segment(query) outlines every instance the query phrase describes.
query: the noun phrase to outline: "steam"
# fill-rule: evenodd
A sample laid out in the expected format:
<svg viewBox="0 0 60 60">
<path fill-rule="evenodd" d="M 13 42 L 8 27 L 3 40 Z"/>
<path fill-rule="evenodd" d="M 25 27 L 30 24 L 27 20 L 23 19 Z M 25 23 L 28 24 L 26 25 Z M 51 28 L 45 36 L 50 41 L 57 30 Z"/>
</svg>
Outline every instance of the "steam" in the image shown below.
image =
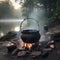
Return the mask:
<svg viewBox="0 0 60 60">
<path fill-rule="evenodd" d="M 39 30 L 42 35 L 44 32 L 45 19 L 45 8 L 43 7 L 39 8 L 37 7 L 33 7 L 32 11 L 28 13 L 28 15 L 29 13 L 28 18 L 33 18 L 28 20 L 27 21 L 27 26 L 23 29 L 32 29 Z M 29 10 L 31 10 L 30 8 Z"/>
</svg>

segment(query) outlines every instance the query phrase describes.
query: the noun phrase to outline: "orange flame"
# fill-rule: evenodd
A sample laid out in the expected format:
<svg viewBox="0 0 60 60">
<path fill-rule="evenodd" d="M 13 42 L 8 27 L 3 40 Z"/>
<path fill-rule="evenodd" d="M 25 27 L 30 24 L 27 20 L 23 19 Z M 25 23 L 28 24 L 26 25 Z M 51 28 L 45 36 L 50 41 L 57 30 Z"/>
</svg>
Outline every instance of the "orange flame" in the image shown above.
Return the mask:
<svg viewBox="0 0 60 60">
<path fill-rule="evenodd" d="M 28 48 L 31 49 L 32 45 L 31 43 L 24 43 L 23 46 Z"/>
</svg>

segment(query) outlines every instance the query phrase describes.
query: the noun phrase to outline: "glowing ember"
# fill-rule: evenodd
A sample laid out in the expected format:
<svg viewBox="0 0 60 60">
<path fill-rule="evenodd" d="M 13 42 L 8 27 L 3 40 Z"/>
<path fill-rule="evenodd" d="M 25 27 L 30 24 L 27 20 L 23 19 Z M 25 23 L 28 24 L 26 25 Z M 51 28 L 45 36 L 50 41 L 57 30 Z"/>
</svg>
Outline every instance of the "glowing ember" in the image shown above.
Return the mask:
<svg viewBox="0 0 60 60">
<path fill-rule="evenodd" d="M 32 45 L 31 43 L 25 43 L 22 45 L 26 48 L 31 49 Z"/>
</svg>

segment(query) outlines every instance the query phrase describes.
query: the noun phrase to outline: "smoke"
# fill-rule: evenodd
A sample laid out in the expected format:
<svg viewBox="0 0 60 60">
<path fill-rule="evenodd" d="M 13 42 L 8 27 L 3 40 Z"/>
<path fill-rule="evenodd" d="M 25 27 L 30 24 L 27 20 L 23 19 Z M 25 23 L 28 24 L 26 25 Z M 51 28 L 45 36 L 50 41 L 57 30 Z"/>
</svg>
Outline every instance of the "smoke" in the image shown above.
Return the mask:
<svg viewBox="0 0 60 60">
<path fill-rule="evenodd" d="M 33 19 L 27 21 L 30 22 L 30 28 L 33 29 L 39 30 L 42 35 L 44 32 L 45 19 L 46 18 L 45 15 L 45 8 L 44 7 L 38 8 L 39 7 L 34 7 L 32 11 L 29 15 L 30 16 L 28 17 Z M 39 26 L 38 27 L 38 25 L 39 25 Z"/>
</svg>

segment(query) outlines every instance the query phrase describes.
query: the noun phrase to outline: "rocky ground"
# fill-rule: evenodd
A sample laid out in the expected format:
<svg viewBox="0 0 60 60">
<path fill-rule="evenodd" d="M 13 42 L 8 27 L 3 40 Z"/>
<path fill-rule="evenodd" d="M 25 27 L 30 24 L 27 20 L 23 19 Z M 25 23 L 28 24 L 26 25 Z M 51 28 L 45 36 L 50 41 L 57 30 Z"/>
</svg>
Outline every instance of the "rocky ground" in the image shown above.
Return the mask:
<svg viewBox="0 0 60 60">
<path fill-rule="evenodd" d="M 7 53 L 7 51 L 6 47 L 3 47 L 0 43 L 0 60 L 60 60 L 60 49 L 55 49 L 49 54 L 47 58 L 43 58 L 40 56 L 39 56 L 35 58 L 33 58 L 30 56 L 21 57 L 13 56 L 12 55 Z"/>
</svg>

